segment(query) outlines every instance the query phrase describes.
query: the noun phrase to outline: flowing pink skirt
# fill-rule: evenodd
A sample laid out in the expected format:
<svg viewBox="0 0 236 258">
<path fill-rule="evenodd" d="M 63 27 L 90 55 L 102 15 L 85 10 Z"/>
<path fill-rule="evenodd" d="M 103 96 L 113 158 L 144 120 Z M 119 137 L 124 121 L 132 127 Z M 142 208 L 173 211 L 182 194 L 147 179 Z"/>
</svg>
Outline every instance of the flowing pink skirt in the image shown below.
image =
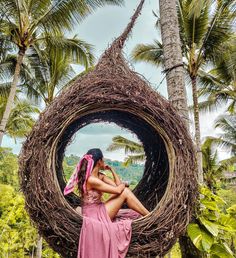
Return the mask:
<svg viewBox="0 0 236 258">
<path fill-rule="evenodd" d="M 78 249 L 78 253 L 77 258 L 123 258 L 126 256 L 131 238 L 132 230 L 131 226 L 132 220 L 142 217 L 139 213 L 131 209 L 120 209 L 115 218 L 112 221 L 110 218 L 103 202 L 99 203 L 87 204 L 82 207 L 83 223 L 81 229 L 79 242 Z"/>
</svg>

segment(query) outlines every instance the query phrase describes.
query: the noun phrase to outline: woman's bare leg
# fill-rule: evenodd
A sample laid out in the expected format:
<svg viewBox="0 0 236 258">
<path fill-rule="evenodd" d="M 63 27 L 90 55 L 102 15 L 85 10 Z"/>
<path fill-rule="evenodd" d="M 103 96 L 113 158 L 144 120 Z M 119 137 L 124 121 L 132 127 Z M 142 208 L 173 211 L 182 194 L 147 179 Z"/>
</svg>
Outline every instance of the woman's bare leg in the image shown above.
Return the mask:
<svg viewBox="0 0 236 258">
<path fill-rule="evenodd" d="M 116 196 L 114 195 L 104 203 L 108 213 L 111 219 L 112 219 L 115 217 L 119 210 L 122 206 L 125 201 L 129 207 L 130 208 L 134 210 L 144 216 L 150 213 L 142 204 L 133 193 L 130 189 L 126 187 L 122 193 Z"/>
</svg>

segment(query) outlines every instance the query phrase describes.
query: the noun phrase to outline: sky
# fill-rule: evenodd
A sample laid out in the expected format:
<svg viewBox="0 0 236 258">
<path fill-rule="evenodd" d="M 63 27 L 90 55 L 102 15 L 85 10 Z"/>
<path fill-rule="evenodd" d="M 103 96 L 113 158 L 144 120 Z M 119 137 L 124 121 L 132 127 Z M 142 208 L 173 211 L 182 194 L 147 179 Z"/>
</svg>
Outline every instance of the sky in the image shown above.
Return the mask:
<svg viewBox="0 0 236 258">
<path fill-rule="evenodd" d="M 94 53 L 96 58 L 99 58 L 106 48 L 111 44 L 113 40 L 121 34 L 129 21 L 139 1 L 135 0 L 126 0 L 124 7 L 108 6 L 96 10 L 93 14 L 89 16 L 79 25 L 75 29 L 71 35 L 77 34 L 82 39 L 89 43 L 94 45 L 95 51 Z M 106 151 L 107 147 L 111 144 L 113 136 L 119 135 L 138 142 L 138 140 L 135 134 L 125 129 L 120 127 L 113 123 L 100 123 L 88 125 L 81 129 L 74 135 L 72 143 L 66 149 L 66 155 L 74 154 L 80 156 L 87 152 L 89 148 L 101 148 L 104 154 L 105 158 L 116 160 L 123 161 L 125 157 L 124 151 L 116 151 L 110 152 Z M 131 35 L 126 43 L 124 50 L 124 54 L 127 60 L 131 62 L 130 57 L 130 53 L 135 46 L 140 43 L 152 43 L 154 39 L 160 40 L 160 34 L 155 28 L 156 19 L 152 12 L 158 13 L 158 0 L 146 0 L 141 14 L 138 19 Z M 131 63 L 132 68 L 137 72 L 144 76 L 159 93 L 166 98 L 168 98 L 166 84 L 165 80 L 160 84 L 164 76 L 160 69 L 145 63 Z M 223 107 L 214 112 L 204 114 L 200 114 L 201 138 L 208 135 L 215 136 L 222 131 L 214 129 L 213 124 L 217 116 L 223 112 L 225 108 Z M 14 153 L 18 154 L 20 150 L 23 140 L 17 140 L 17 142 L 5 136 L 3 139 L 3 147 L 11 147 Z M 188 105 L 192 104 L 191 88 L 188 84 L 186 87 L 188 101 Z M 218 149 L 220 160 L 228 157 L 229 153 L 225 150 Z M 78 73 L 84 69 L 79 66 L 73 66 Z M 193 117 L 191 114 L 191 134 L 193 137 Z"/>
</svg>

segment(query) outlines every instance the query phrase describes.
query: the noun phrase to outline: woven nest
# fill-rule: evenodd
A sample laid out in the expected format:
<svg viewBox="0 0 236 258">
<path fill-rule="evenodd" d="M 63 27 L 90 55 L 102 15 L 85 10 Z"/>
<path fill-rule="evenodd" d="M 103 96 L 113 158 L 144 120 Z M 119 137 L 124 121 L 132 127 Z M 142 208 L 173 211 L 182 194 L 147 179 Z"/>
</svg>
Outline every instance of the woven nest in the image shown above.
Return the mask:
<svg viewBox="0 0 236 258">
<path fill-rule="evenodd" d="M 130 69 L 122 54 L 122 47 L 141 9 L 143 2 L 142 0 L 131 21 L 122 35 L 114 41 L 110 48 L 105 51 L 94 70 L 74 81 L 71 86 L 64 90 L 42 114 L 23 145 L 20 156 L 20 167 L 19 171 L 21 187 L 26 199 L 26 209 L 41 234 L 51 247 L 63 257 L 77 257 L 77 250 L 83 216 L 74 210 L 81 204 L 80 197 L 73 193 L 65 197 L 62 192 L 66 184 L 62 166 L 65 149 L 70 142 L 74 134 L 81 128 L 89 124 L 103 121 L 112 122 L 135 133 L 143 145 L 146 156 L 146 161 L 143 176 L 133 192 L 142 203 L 151 211 L 150 215 L 132 221 L 132 237 L 127 257 L 156 257 L 156 255 L 164 255 L 173 245 L 178 237 L 184 232 L 192 214 L 192 210 L 197 193 L 197 181 L 196 158 L 194 146 L 187 129 L 178 112 L 166 99 L 153 90 L 143 78 Z"/>
</svg>

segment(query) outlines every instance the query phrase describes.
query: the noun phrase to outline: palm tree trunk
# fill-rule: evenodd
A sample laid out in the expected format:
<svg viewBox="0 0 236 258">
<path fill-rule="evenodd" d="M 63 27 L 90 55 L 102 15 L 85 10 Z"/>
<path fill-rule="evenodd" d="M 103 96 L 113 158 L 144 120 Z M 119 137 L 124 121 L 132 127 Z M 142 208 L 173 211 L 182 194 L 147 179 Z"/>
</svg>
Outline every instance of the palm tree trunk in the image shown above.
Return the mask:
<svg viewBox="0 0 236 258">
<path fill-rule="evenodd" d="M 37 247 L 36 254 L 36 258 L 41 258 L 42 256 L 42 240 L 43 240 L 41 236 L 38 234 Z"/>
<path fill-rule="evenodd" d="M 182 258 L 199 258 L 204 257 L 202 253 L 197 249 L 189 238 L 188 236 L 182 236 L 179 238 L 179 242 L 181 251 Z"/>
<path fill-rule="evenodd" d="M 203 176 L 202 161 L 201 142 L 200 132 L 199 113 L 198 100 L 197 91 L 196 80 L 196 76 L 194 76 L 191 78 L 192 84 L 192 90 L 194 109 L 194 115 L 195 133 L 195 139 L 197 155 L 198 169 L 198 181 L 201 185 L 203 182 Z"/>
<path fill-rule="evenodd" d="M 25 49 L 21 49 L 18 54 L 17 61 L 14 74 L 13 80 L 11 86 L 10 93 L 7 102 L 5 110 L 1 121 L 0 128 L 0 146 L 2 145 L 2 141 L 5 131 L 8 120 L 14 103 L 14 99 L 16 94 L 17 84 L 18 83 L 21 66 L 25 53 Z"/>
<path fill-rule="evenodd" d="M 164 54 L 164 63 L 166 71 L 168 72 L 166 77 L 167 79 L 167 84 L 168 98 L 179 112 L 182 116 L 188 130 L 189 130 L 189 119 L 187 101 L 187 97 L 184 80 L 184 67 L 179 65 L 183 63 L 181 46 L 178 21 L 177 15 L 176 2 L 175 0 L 159 0 L 159 1 L 161 32 Z M 195 246 L 191 242 L 190 238 L 186 235 L 180 237 L 179 240 L 181 251 L 182 257 L 186 258 L 195 257 L 197 256 L 188 256 L 194 253 L 199 254 L 199 252 Z"/>
<path fill-rule="evenodd" d="M 179 114 L 182 116 L 188 130 L 189 130 L 189 119 L 187 101 L 187 96 L 185 87 L 184 74 L 183 61 L 181 47 L 180 37 L 179 32 L 179 28 L 177 15 L 176 2 L 175 0 L 159 0 L 160 17 L 161 33 L 162 40 L 164 53 L 164 62 L 165 70 L 167 73 L 166 77 L 167 79 L 167 83 L 168 99 L 172 102 L 173 106 L 179 110 Z"/>
</svg>

